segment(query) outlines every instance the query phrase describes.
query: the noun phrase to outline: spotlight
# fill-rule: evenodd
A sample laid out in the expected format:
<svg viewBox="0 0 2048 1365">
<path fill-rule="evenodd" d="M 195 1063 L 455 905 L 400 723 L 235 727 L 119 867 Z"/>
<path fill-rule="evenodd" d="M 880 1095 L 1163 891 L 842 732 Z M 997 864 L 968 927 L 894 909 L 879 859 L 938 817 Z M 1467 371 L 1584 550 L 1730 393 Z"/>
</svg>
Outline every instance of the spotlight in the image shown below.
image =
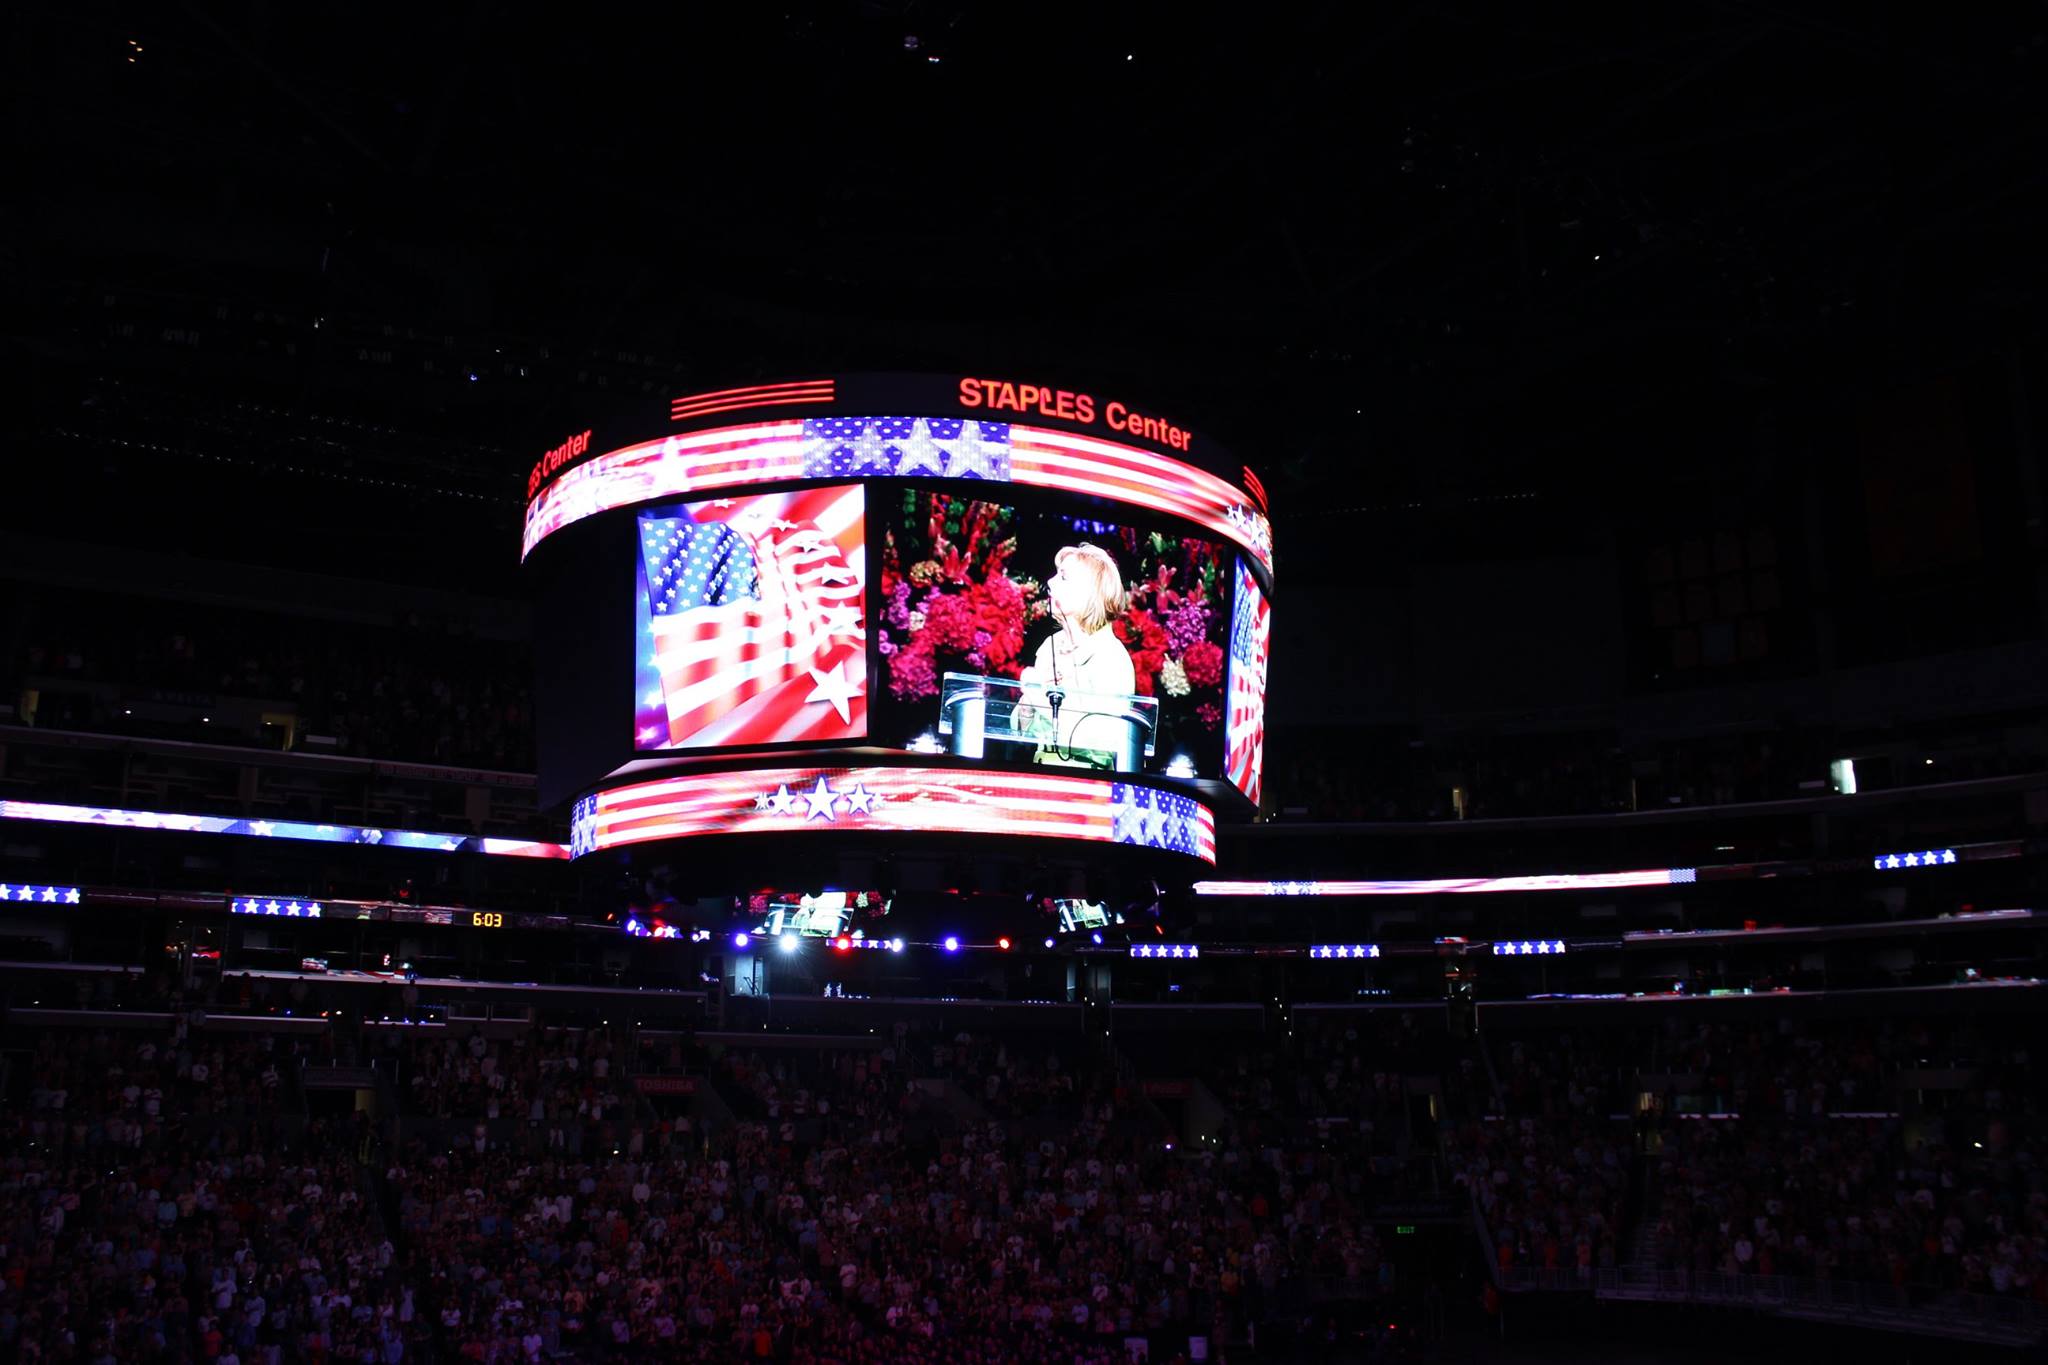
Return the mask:
<svg viewBox="0 0 2048 1365">
<path fill-rule="evenodd" d="M 744 950 L 750 946 L 750 936 L 744 932 L 736 932 L 733 936 L 732 943 L 735 950 Z"/>
<path fill-rule="evenodd" d="M 888 948 L 893 953 L 902 953 L 904 946 L 904 941 L 900 938 L 893 938 L 889 941 Z"/>
<path fill-rule="evenodd" d="M 1103 944 L 1103 935 L 1098 931 L 1091 933 L 1091 938 L 1094 944 L 1099 945 Z"/>
<path fill-rule="evenodd" d="M 837 951 L 844 952 L 849 951 L 852 946 L 852 940 L 848 937 L 843 935 L 834 940 L 834 946 Z"/>
<path fill-rule="evenodd" d="M 1054 948 L 1056 944 L 1055 938 L 1047 937 L 1044 941 L 1044 947 L 1049 950 Z"/>
<path fill-rule="evenodd" d="M 779 938 L 779 947 L 784 954 L 794 953 L 800 944 L 797 935 L 790 932 L 783 932 Z"/>
<path fill-rule="evenodd" d="M 1176 754 L 1168 763 L 1164 770 L 1164 775 L 1171 778 L 1190 779 L 1196 775 L 1195 767 L 1191 759 L 1184 754 Z"/>
<path fill-rule="evenodd" d="M 997 945 L 1000 950 L 1007 951 L 1012 947 L 1012 941 L 1006 936 L 1002 936 L 997 940 Z"/>
<path fill-rule="evenodd" d="M 949 953 L 958 952 L 960 945 L 959 939 L 955 936 L 949 935 L 944 938 L 942 945 L 945 951 Z"/>
</svg>

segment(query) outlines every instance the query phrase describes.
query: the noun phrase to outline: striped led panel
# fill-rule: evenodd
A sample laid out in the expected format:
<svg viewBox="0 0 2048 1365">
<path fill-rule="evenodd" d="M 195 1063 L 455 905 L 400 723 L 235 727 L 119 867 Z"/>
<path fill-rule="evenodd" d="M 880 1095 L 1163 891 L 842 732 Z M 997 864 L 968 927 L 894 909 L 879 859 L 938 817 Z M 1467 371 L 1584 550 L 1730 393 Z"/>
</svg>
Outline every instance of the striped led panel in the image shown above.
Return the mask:
<svg viewBox="0 0 2048 1365">
<path fill-rule="evenodd" d="M 834 402 L 836 385 L 833 380 L 825 379 L 753 386 L 703 393 L 675 399 L 671 404 L 671 420 L 681 421 L 752 408 Z"/>
<path fill-rule="evenodd" d="M 312 842 L 354 844 L 450 853 L 471 852 L 488 855 L 561 859 L 569 856 L 566 846 L 554 842 L 442 834 L 355 826 L 194 815 L 0 799 L 0 818 L 201 834 L 229 834 Z"/>
<path fill-rule="evenodd" d="M 1069 776 L 991 774 L 970 770 L 899 767 L 814 768 L 804 767 L 676 776 L 612 788 L 580 799 L 572 821 L 571 851 L 576 856 L 639 842 L 711 835 L 839 830 L 890 833 L 944 833 L 1083 840 L 1169 850 L 1214 863 L 1216 852 L 1214 812 L 1189 796 L 1140 784 Z"/>
<path fill-rule="evenodd" d="M 521 557 L 526 556 L 549 535 L 587 517 L 640 502 L 785 480 L 921 477 L 979 479 L 1092 495 L 1181 518 L 1225 537 L 1272 570 L 1271 523 L 1244 491 L 1191 464 L 1129 445 L 1047 428 L 956 418 L 834 416 L 812 420 L 784 420 L 686 433 L 612 450 L 568 470 L 528 502 Z"/>
<path fill-rule="evenodd" d="M 1483 878 L 1359 881 L 1334 880 L 1312 881 L 1202 881 L 1194 884 L 1195 893 L 1206 896 L 1315 896 L 1336 897 L 1523 892 L 1561 890 L 1596 890 L 1692 883 L 1696 878 L 1695 868 L 1678 868 L 1600 873 L 1573 873 Z"/>
</svg>

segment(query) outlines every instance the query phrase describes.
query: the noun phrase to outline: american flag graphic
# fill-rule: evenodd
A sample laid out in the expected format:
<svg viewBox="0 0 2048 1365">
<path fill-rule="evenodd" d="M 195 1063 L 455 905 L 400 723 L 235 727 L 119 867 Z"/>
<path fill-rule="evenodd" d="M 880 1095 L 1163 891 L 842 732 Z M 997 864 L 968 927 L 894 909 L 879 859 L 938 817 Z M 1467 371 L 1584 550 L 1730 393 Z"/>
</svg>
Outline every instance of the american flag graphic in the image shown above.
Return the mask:
<svg viewBox="0 0 2048 1365">
<path fill-rule="evenodd" d="M 863 488 L 845 485 L 781 494 L 759 495 L 645 510 L 637 517 L 641 547 L 640 636 L 635 747 L 646 750 L 794 741 L 858 739 L 866 735 Z"/>
<path fill-rule="evenodd" d="M 823 768 L 797 767 L 669 777 L 603 790 L 576 803 L 570 847 L 575 856 L 638 842 L 708 835 L 854 829 L 902 833 L 954 833 L 1086 840 L 1165 849 L 1215 863 L 1216 850 L 1214 813 L 1192 797 L 1140 784 L 1049 774 L 984 774 L 968 770 L 891 767 Z"/>
<path fill-rule="evenodd" d="M 73 824 L 91 824 L 192 834 L 224 834 L 307 842 L 357 844 L 451 853 L 474 852 L 488 855 L 560 859 L 572 856 L 568 847 L 553 842 L 499 838 L 255 818 L 202 816 L 189 814 L 5 800 L 0 800 L 0 820 L 26 820 Z"/>
<path fill-rule="evenodd" d="M 1271 627 L 1269 605 L 1248 565 L 1240 558 L 1237 564 L 1236 585 L 1228 661 L 1225 772 L 1229 780 L 1256 804 L 1261 799 L 1265 702 Z"/>
<path fill-rule="evenodd" d="M 1400 895 L 1511 893 L 1557 890 L 1599 890 L 1690 883 L 1695 879 L 1695 868 L 1669 868 L 1597 873 L 1575 873 L 1413 880 L 1237 881 L 1201 881 L 1193 884 L 1197 896 L 1312 896 L 1349 897 Z"/>
<path fill-rule="evenodd" d="M 784 480 L 850 477 L 929 477 L 989 480 L 1089 494 L 1183 518 L 1225 537 L 1272 570 L 1271 523 L 1248 495 L 1221 478 L 1180 460 L 1116 442 L 1046 428 L 958 419 L 893 416 L 785 420 L 688 433 L 613 450 L 572 468 L 534 496 L 527 508 L 522 558 L 552 533 L 588 516 L 648 500 Z"/>
</svg>

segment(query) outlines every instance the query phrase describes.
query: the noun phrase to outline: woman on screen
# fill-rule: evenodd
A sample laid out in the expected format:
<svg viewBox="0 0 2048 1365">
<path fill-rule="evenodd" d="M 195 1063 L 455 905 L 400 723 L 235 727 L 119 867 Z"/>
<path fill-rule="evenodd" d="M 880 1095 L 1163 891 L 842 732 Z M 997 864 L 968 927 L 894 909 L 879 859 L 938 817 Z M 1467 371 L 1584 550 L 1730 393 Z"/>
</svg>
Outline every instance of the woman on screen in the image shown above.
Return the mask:
<svg viewBox="0 0 2048 1365">
<path fill-rule="evenodd" d="M 1126 724 L 1121 714 L 1101 715 L 1097 699 L 1131 695 L 1136 681 L 1132 659 L 1110 625 L 1127 609 L 1128 597 L 1115 561 L 1100 547 L 1087 543 L 1062 548 L 1055 556 L 1055 573 L 1046 583 L 1050 612 L 1061 628 L 1041 643 L 1032 664 L 1021 672 L 1027 698 L 1045 735 L 1036 762 L 1097 767 L 1112 767 L 1118 728 Z M 1050 699 L 1055 691 L 1062 699 L 1056 723 L 1052 721 Z"/>
</svg>

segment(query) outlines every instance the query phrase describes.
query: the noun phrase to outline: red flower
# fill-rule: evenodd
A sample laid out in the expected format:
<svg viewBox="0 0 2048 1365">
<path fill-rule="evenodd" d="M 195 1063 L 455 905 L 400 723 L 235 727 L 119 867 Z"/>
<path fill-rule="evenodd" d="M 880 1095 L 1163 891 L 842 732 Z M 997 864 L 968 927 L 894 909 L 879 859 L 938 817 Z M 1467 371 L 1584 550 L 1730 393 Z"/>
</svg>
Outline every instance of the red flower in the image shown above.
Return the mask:
<svg viewBox="0 0 2048 1365">
<path fill-rule="evenodd" d="M 1148 696 L 1156 695 L 1156 677 L 1165 660 L 1163 652 L 1152 650 L 1140 650 L 1131 654 L 1135 677 L 1135 690 L 1137 694 Z"/>
<path fill-rule="evenodd" d="M 974 636 L 978 627 L 976 607 L 970 599 L 974 591 L 970 589 L 959 593 L 934 592 L 925 601 L 925 622 L 921 635 L 921 643 L 935 655 L 963 654 L 974 648 Z"/>
<path fill-rule="evenodd" d="M 1118 639 L 1131 651 L 1145 650 L 1163 654 L 1167 646 L 1167 637 L 1163 626 L 1152 613 L 1141 608 L 1133 608 L 1116 621 L 1114 628 Z"/>
<path fill-rule="evenodd" d="M 1191 686 L 1205 688 L 1219 685 L 1222 679 L 1224 660 L 1223 650 L 1213 642 L 1205 640 L 1190 646 L 1183 656 L 1182 661 Z"/>
</svg>

